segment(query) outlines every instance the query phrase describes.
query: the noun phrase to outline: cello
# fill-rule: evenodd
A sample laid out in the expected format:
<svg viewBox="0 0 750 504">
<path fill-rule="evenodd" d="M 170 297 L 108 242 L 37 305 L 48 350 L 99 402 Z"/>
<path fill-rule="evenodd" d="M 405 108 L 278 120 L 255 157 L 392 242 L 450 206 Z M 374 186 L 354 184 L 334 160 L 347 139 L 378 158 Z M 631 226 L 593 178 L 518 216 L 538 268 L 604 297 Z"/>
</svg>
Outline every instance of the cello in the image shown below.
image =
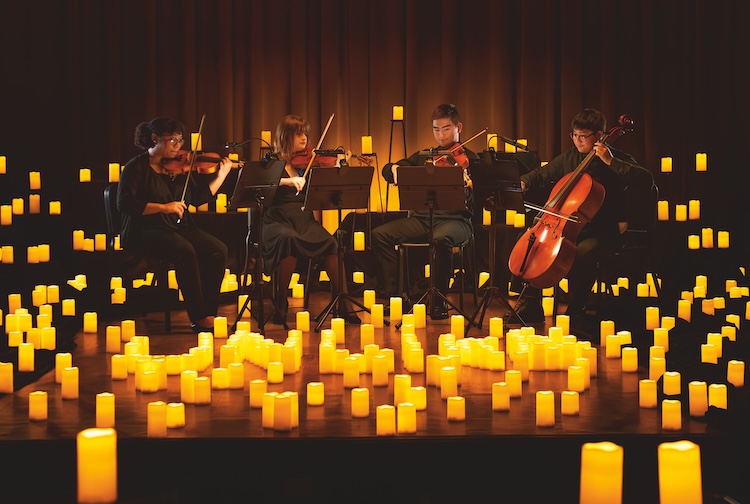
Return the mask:
<svg viewBox="0 0 750 504">
<path fill-rule="evenodd" d="M 509 257 L 509 268 L 512 274 L 523 280 L 524 283 L 537 288 L 547 288 L 555 285 L 569 272 L 576 255 L 577 239 L 581 230 L 598 212 L 604 200 L 605 188 L 585 171 L 597 153 L 593 148 L 575 169 L 561 178 L 554 186 L 547 201 L 543 207 L 526 206 L 540 211 L 534 219 L 534 224 L 527 229 L 514 246 Z M 611 129 L 597 141 L 600 143 L 618 138 L 628 131 L 632 131 L 632 121 L 626 114 L 619 117 L 619 125 Z"/>
</svg>

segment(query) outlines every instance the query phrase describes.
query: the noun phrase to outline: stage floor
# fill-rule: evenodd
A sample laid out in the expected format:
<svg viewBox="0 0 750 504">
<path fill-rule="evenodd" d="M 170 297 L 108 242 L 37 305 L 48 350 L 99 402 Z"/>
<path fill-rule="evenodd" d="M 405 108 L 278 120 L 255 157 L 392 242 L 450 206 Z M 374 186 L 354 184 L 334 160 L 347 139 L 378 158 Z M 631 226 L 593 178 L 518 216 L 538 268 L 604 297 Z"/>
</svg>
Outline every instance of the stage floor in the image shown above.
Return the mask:
<svg viewBox="0 0 750 504">
<path fill-rule="evenodd" d="M 567 370 L 530 370 L 519 397 L 511 399 L 509 411 L 493 411 L 492 384 L 505 381 L 506 372 L 461 365 L 458 393 L 464 399 L 466 420 L 447 420 L 447 401 L 424 372 L 406 372 L 402 360 L 402 334 L 394 325 L 374 329 L 374 344 L 393 350 L 395 367 L 386 386 L 373 386 L 371 374 L 360 373 L 358 385 L 369 390 L 369 417 L 352 418 L 351 390 L 340 373 L 319 373 L 319 332 L 304 332 L 300 370 L 267 387 L 268 392 L 297 392 L 299 403 L 299 426 L 286 432 L 262 427 L 262 409 L 249 406 L 249 381 L 268 378 L 266 369 L 245 360 L 243 388 L 211 391 L 210 405 L 185 404 L 185 427 L 167 429 L 166 437 L 147 437 L 147 405 L 153 402 L 180 403 L 181 376 L 168 376 L 166 388 L 148 394 L 137 389 L 133 373 L 124 380 L 111 380 L 111 353 L 105 352 L 106 326 L 120 323 L 121 319 L 99 320 L 97 333 L 77 332 L 71 362 L 80 372 L 79 399 L 63 399 L 53 371 L 10 395 L 0 396 L 0 446 L 7 462 L 0 493 L 28 502 L 76 502 L 75 437 L 80 430 L 96 426 L 96 395 L 106 391 L 115 395 L 120 502 L 250 501 L 255 502 L 371 501 L 416 502 L 578 502 L 580 451 L 585 442 L 611 441 L 624 447 L 624 502 L 659 502 L 657 451 L 659 443 L 687 439 L 702 447 L 704 502 L 723 502 L 726 495 L 740 502 L 748 498 L 745 454 L 749 444 L 746 426 L 719 416 L 696 418 L 683 413 L 681 430 L 662 430 L 660 409 L 639 407 L 639 381 L 649 376 L 644 364 L 635 372 L 622 372 L 620 358 L 607 358 L 599 348 L 596 369 L 589 388 L 579 394 L 579 414 L 561 414 L 561 393 L 569 389 Z M 394 405 L 394 376 L 408 376 L 412 386 L 426 388 L 426 408 L 416 412 L 416 433 L 378 436 L 375 410 L 382 405 Z M 198 337 L 192 332 L 183 309 L 172 312 L 172 331 L 165 333 L 162 313 L 134 316 L 136 335 L 148 337 L 151 356 L 181 355 L 197 345 Z M 451 320 L 432 321 L 428 316 L 425 328 L 414 330 L 425 356 L 437 355 L 440 336 L 451 331 Z M 555 424 L 549 428 L 536 426 L 536 391 L 555 392 Z M 44 390 L 48 395 L 48 420 L 29 421 L 29 393 Z M 471 327 L 464 337 L 478 339 L 489 335 L 489 319 L 508 311 L 502 302 L 492 300 L 480 328 Z M 345 341 L 336 347 L 360 354 L 360 326 L 347 324 Z M 325 397 L 323 406 L 307 406 L 307 383 L 323 382 Z M 599 347 L 598 321 L 594 315 L 586 330 L 576 336 Z M 289 334 L 281 325 L 266 323 L 264 336 L 282 344 Z M 314 292 L 308 310 L 312 318 L 321 312 L 329 299 L 325 293 Z M 230 327 L 236 320 L 237 304 L 229 302 L 220 308 Z M 288 320 L 290 329 L 295 328 L 295 312 L 305 310 L 292 298 Z M 221 348 L 228 340 L 214 339 L 214 366 L 218 368 Z M 536 334 L 546 334 L 555 321 L 549 316 L 545 324 L 536 327 Z M 464 312 L 469 320 L 476 309 L 467 294 Z M 620 322 L 617 331 L 639 329 Z M 499 349 L 506 349 L 507 338 L 498 339 Z M 506 354 L 506 370 L 514 367 Z M 198 375 L 212 376 L 210 367 Z M 257 330 L 257 321 L 251 320 L 251 330 Z M 330 329 L 331 317 L 321 328 Z"/>
</svg>

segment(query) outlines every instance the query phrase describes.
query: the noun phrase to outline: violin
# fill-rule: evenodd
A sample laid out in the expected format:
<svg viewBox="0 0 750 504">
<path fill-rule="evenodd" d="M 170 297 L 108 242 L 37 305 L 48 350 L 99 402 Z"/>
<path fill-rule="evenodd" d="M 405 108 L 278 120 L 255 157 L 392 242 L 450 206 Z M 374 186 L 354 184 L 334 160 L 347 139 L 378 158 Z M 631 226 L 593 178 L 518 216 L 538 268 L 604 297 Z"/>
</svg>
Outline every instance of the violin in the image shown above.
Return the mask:
<svg viewBox="0 0 750 504">
<path fill-rule="evenodd" d="M 462 145 L 456 142 L 445 150 L 450 152 L 433 156 L 433 164 L 436 166 L 441 166 L 460 167 L 464 169 L 467 169 L 469 165 L 469 159 Z"/>
<path fill-rule="evenodd" d="M 512 273 L 534 288 L 546 288 L 556 285 L 569 271 L 573 264 L 576 254 L 578 236 L 582 228 L 592 220 L 603 204 L 605 196 L 605 188 L 585 171 L 597 153 L 593 148 L 575 169 L 561 178 L 552 189 L 549 200 L 543 207 L 526 206 L 540 211 L 533 225 L 527 229 L 514 246 L 509 257 L 509 268 Z M 603 144 L 607 139 L 617 138 L 627 131 L 632 131 L 632 121 L 626 114 L 619 117 L 620 126 L 614 127 L 598 141 Z"/>
<path fill-rule="evenodd" d="M 295 152 L 289 162 L 296 170 L 304 170 L 314 159 L 313 166 L 324 167 L 335 167 L 338 161 L 338 156 L 324 155 L 314 155 L 313 148 L 308 146 L 303 150 Z"/>
<path fill-rule="evenodd" d="M 191 163 L 193 156 L 193 151 L 179 150 L 177 156 L 170 158 L 162 158 L 162 167 L 167 171 L 174 174 L 186 173 L 190 171 L 192 163 L 192 170 L 201 174 L 211 174 L 216 172 L 223 158 L 217 153 L 198 151 L 195 154 L 195 162 Z M 232 161 L 232 167 L 240 167 L 245 163 L 238 161 Z"/>
</svg>

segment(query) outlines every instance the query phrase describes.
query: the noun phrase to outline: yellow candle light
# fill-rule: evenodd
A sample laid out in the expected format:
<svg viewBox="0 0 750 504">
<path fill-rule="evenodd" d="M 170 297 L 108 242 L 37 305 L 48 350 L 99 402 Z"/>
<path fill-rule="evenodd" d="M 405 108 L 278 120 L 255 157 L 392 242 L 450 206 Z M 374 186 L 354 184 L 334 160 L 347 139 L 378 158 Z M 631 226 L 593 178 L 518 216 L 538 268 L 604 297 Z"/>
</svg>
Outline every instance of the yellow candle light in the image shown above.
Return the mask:
<svg viewBox="0 0 750 504">
<path fill-rule="evenodd" d="M 668 371 L 663 374 L 663 390 L 665 395 L 673 396 L 681 394 L 681 373 L 674 371 Z"/>
<path fill-rule="evenodd" d="M 566 390 L 561 393 L 561 415 L 578 415 L 580 408 L 579 392 Z"/>
<path fill-rule="evenodd" d="M 0 156 L 0 174 L 6 174 L 7 166 L 7 160 L 6 156 Z"/>
<path fill-rule="evenodd" d="M 666 173 L 672 172 L 673 166 L 673 161 L 671 157 L 662 157 L 661 160 L 661 172 Z"/>
<path fill-rule="evenodd" d="M 517 213 L 514 218 L 514 228 L 522 228 L 526 227 L 525 217 L 525 213 Z"/>
<path fill-rule="evenodd" d="M 659 200 L 657 203 L 657 219 L 660 221 L 665 221 L 669 220 L 669 205 L 668 201 L 664 200 Z"/>
<path fill-rule="evenodd" d="M 660 321 L 659 308 L 657 307 L 650 306 L 646 308 L 646 330 L 653 330 L 659 326 Z"/>
<path fill-rule="evenodd" d="M 585 386 L 584 371 L 583 367 L 574 365 L 568 367 L 567 389 L 579 392 L 585 392 Z"/>
<path fill-rule="evenodd" d="M 0 205 L 0 225 L 12 225 L 12 205 Z"/>
<path fill-rule="evenodd" d="M 404 118 L 404 107 L 402 106 L 393 106 L 393 113 L 392 117 L 394 121 L 402 121 Z"/>
<path fill-rule="evenodd" d="M 729 248 L 729 232 L 727 231 L 718 231 L 717 234 L 717 239 L 718 245 L 717 243 L 718 248 Z"/>
<path fill-rule="evenodd" d="M 41 203 L 39 194 L 29 194 L 29 214 L 40 214 L 41 210 Z"/>
<path fill-rule="evenodd" d="M 34 391 L 29 394 L 29 421 L 43 421 L 48 419 L 48 396 L 46 391 Z"/>
<path fill-rule="evenodd" d="M 35 368 L 34 349 L 33 343 L 23 343 L 23 342 L 18 345 L 18 372 L 33 372 Z"/>
<path fill-rule="evenodd" d="M 492 384 L 492 407 L 493 411 L 510 411 L 510 392 L 508 382 L 496 382 Z"/>
<path fill-rule="evenodd" d="M 451 333 L 455 336 L 456 340 L 464 339 L 464 328 L 465 320 L 463 315 L 451 315 Z"/>
<path fill-rule="evenodd" d="M 109 163 L 109 168 L 108 172 L 109 176 L 109 183 L 119 182 L 120 176 L 120 163 Z"/>
<path fill-rule="evenodd" d="M 397 430 L 398 434 L 414 434 L 417 432 L 416 417 L 416 408 L 413 403 L 405 402 L 397 404 Z"/>
<path fill-rule="evenodd" d="M 595 443 L 584 443 L 581 453 L 580 488 L 579 504 L 599 504 L 605 502 L 613 504 L 618 504 L 622 502 L 623 465 L 624 451 L 622 447 L 611 442 L 606 441 Z"/>
<path fill-rule="evenodd" d="M 695 168 L 697 172 L 700 172 L 707 171 L 707 154 L 705 153 L 696 153 L 696 161 Z"/>
<path fill-rule="evenodd" d="M 321 382 L 309 382 L 307 385 L 307 404 L 310 406 L 318 406 L 324 404 L 324 384 Z"/>
<path fill-rule="evenodd" d="M 262 130 L 261 133 L 261 138 L 265 147 L 272 148 L 272 135 L 271 131 L 267 130 Z"/>
<path fill-rule="evenodd" d="M 97 333 L 97 312 L 85 312 L 83 320 L 83 332 L 88 333 Z"/>
<path fill-rule="evenodd" d="M 0 362 L 0 393 L 12 394 L 14 391 L 14 364 L 11 362 Z"/>
<path fill-rule="evenodd" d="M 727 381 L 734 386 L 739 388 L 744 386 L 745 376 L 745 365 L 744 361 L 737 360 L 733 359 L 728 362 L 727 367 Z"/>
<path fill-rule="evenodd" d="M 30 264 L 38 264 L 39 262 L 39 254 L 38 247 L 36 246 L 30 246 L 28 247 L 27 248 L 27 263 Z"/>
<path fill-rule="evenodd" d="M 690 322 L 691 318 L 691 305 L 690 301 L 681 299 L 682 300 L 678 300 L 678 318 Z"/>
<path fill-rule="evenodd" d="M 701 362 L 711 364 L 718 364 L 718 359 L 717 350 L 715 346 L 711 344 L 701 344 Z"/>
<path fill-rule="evenodd" d="M 309 332 L 310 328 L 310 315 L 308 311 L 301 311 L 296 313 L 296 329 L 303 332 Z"/>
<path fill-rule="evenodd" d="M 96 427 L 101 428 L 115 428 L 115 398 L 114 394 L 107 392 L 96 394 Z"/>
<path fill-rule="evenodd" d="M 517 213 L 516 210 L 508 209 L 506 209 L 505 217 L 505 224 L 508 226 L 514 226 Z"/>
<path fill-rule="evenodd" d="M 701 235 L 702 240 L 701 241 L 703 248 L 714 248 L 714 243 L 713 228 L 702 228 Z"/>
<path fill-rule="evenodd" d="M 362 136 L 361 140 L 361 144 L 362 148 L 361 153 L 364 155 L 373 154 L 373 141 L 372 136 Z"/>
<path fill-rule="evenodd" d="M 622 357 L 621 368 L 623 372 L 638 372 L 638 347 L 626 347 L 622 349 Z"/>
<path fill-rule="evenodd" d="M 692 381 L 688 384 L 689 400 L 689 414 L 693 417 L 704 417 L 708 409 L 708 391 L 706 382 L 702 381 Z"/>
<path fill-rule="evenodd" d="M 688 249 L 691 250 L 696 250 L 700 249 L 700 236 L 698 235 L 694 235 L 690 234 L 692 235 L 688 235 Z"/>
<path fill-rule="evenodd" d="M 185 426 L 185 405 L 182 403 L 176 403 L 172 402 L 167 404 L 166 417 L 166 428 L 180 428 Z"/>
<path fill-rule="evenodd" d="M 688 220 L 696 220 L 700 219 L 700 200 L 688 200 Z"/>
<path fill-rule="evenodd" d="M 211 390 L 212 390 L 210 378 L 206 376 L 199 376 L 194 379 L 194 403 L 197 405 L 210 405 L 212 397 Z"/>
<path fill-rule="evenodd" d="M 167 423 L 166 419 L 167 415 L 167 409 L 165 401 L 155 401 L 148 403 L 147 409 L 147 437 L 152 438 L 157 438 L 166 437 L 167 433 Z"/>
<path fill-rule="evenodd" d="M 448 421 L 465 421 L 466 419 L 465 398 L 460 396 L 452 396 L 447 399 L 447 417 Z"/>
<path fill-rule="evenodd" d="M 687 205 L 681 204 L 676 204 L 675 207 L 675 221 L 682 222 L 687 221 L 688 212 Z"/>
<path fill-rule="evenodd" d="M 662 401 L 662 430 L 670 430 L 670 431 L 682 429 L 681 402 L 678 400 L 666 399 Z"/>
<path fill-rule="evenodd" d="M 384 324 L 383 313 L 383 307 L 382 303 L 375 303 L 370 307 L 371 313 L 371 319 L 370 321 L 374 328 L 382 328 Z"/>
<path fill-rule="evenodd" d="M 64 399 L 78 399 L 79 393 L 79 367 L 67 367 L 62 369 L 61 382 L 61 397 Z"/>
<path fill-rule="evenodd" d="M 376 436 L 391 436 L 396 434 L 396 410 L 394 406 L 390 405 L 381 405 L 376 408 Z"/>
<path fill-rule="evenodd" d="M 117 436 L 114 428 L 90 428 L 79 432 L 76 438 L 77 462 L 77 498 L 79 503 L 108 503 L 117 502 Z"/>
<path fill-rule="evenodd" d="M 413 306 L 412 312 L 413 314 L 413 324 L 415 328 L 426 328 L 426 304 L 418 303 Z M 403 323 L 406 324 L 406 322 Z"/>
<path fill-rule="evenodd" d="M 49 215 L 60 215 L 61 213 L 61 202 L 59 201 L 50 201 L 49 204 Z"/>
<path fill-rule="evenodd" d="M 365 233 L 357 230 L 354 234 L 354 251 L 365 251 Z"/>
<path fill-rule="evenodd" d="M 23 215 L 24 213 L 24 202 L 23 198 L 13 198 L 11 208 L 12 206 L 12 211 L 13 215 Z"/>
<path fill-rule="evenodd" d="M 681 441 L 662 443 L 658 446 L 658 464 L 659 498 L 660 504 L 702 504 L 703 500 L 701 466 L 700 447 L 691 441 L 681 440 Z"/>
<path fill-rule="evenodd" d="M 639 406 L 642 408 L 656 408 L 658 403 L 657 400 L 657 383 L 655 380 L 647 379 L 641 379 L 639 382 Z"/>
<path fill-rule="evenodd" d="M 666 371 L 666 361 L 664 358 L 656 357 L 651 357 L 649 360 L 649 380 L 657 381 Z"/>
<path fill-rule="evenodd" d="M 195 151 L 196 150 L 202 150 L 202 134 L 201 134 L 197 132 L 193 132 L 195 133 L 191 133 L 191 149 Z"/>
<path fill-rule="evenodd" d="M 79 181 L 82 182 L 91 182 L 91 170 L 87 168 L 81 168 L 79 172 Z"/>
<path fill-rule="evenodd" d="M 50 244 L 40 244 L 37 246 L 39 261 L 41 263 L 45 263 L 50 261 Z"/>
<path fill-rule="evenodd" d="M 397 321 L 402 319 L 403 301 L 401 297 L 391 297 L 389 301 L 390 314 L 389 317 L 391 321 Z"/>
<path fill-rule="evenodd" d="M 724 384 L 711 384 L 708 388 L 708 407 L 713 406 L 722 409 L 727 410 L 727 386 Z"/>
<path fill-rule="evenodd" d="M 445 366 L 440 369 L 439 375 L 441 398 L 446 399 L 449 397 L 458 395 L 458 379 L 456 366 Z"/>
<path fill-rule="evenodd" d="M 369 390 L 366 388 L 356 387 L 351 390 L 351 413 L 353 418 L 364 418 L 369 416 Z"/>
<path fill-rule="evenodd" d="M 537 427 L 554 427 L 555 423 L 554 391 L 549 390 L 536 391 L 536 423 Z"/>
</svg>

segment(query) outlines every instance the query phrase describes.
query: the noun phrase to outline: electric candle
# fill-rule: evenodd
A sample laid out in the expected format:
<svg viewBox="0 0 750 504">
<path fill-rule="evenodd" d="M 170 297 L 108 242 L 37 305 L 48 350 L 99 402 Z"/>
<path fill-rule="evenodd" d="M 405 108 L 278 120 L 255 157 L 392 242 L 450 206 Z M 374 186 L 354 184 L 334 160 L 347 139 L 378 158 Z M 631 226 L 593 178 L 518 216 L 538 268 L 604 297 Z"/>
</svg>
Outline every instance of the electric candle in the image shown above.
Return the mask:
<svg viewBox="0 0 750 504">
<path fill-rule="evenodd" d="M 647 379 L 641 379 L 639 382 L 639 406 L 642 408 L 657 408 L 657 383 L 655 380 Z"/>
<path fill-rule="evenodd" d="M 447 417 L 448 421 L 466 421 L 465 398 L 460 396 L 453 396 L 447 398 Z"/>
<path fill-rule="evenodd" d="M 5 362 L 0 362 L 0 393 L 12 394 L 14 391 L 14 366 L 12 362 L 7 363 Z"/>
<path fill-rule="evenodd" d="M 496 382 L 492 384 L 492 407 L 493 411 L 510 411 L 510 394 L 508 382 Z"/>
<path fill-rule="evenodd" d="M 702 504 L 703 500 L 701 466 L 700 447 L 690 441 L 682 440 L 674 442 L 662 443 L 658 446 L 658 464 L 659 498 L 660 504 Z"/>
<path fill-rule="evenodd" d="M 659 200 L 657 203 L 657 219 L 660 221 L 665 221 L 669 220 L 669 205 L 668 201 L 664 200 Z"/>
<path fill-rule="evenodd" d="M 274 396 L 273 405 L 273 429 L 277 431 L 291 431 L 293 423 L 292 418 L 292 396 L 286 393 L 281 393 Z"/>
<path fill-rule="evenodd" d="M 23 342 L 18 345 L 18 372 L 33 372 L 35 368 L 34 351 L 35 351 L 33 343 L 23 343 Z"/>
<path fill-rule="evenodd" d="M 702 228 L 702 233 L 701 235 L 702 239 L 701 243 L 703 248 L 713 248 L 714 244 L 713 229 L 711 228 Z"/>
<path fill-rule="evenodd" d="M 663 390 L 665 395 L 673 396 L 674 395 L 680 395 L 681 391 L 681 373 L 674 371 L 668 371 L 663 374 Z"/>
<path fill-rule="evenodd" d="M 682 222 L 687 221 L 688 211 L 687 205 L 683 204 L 675 204 L 675 221 Z"/>
<path fill-rule="evenodd" d="M 185 405 L 182 403 L 176 403 L 172 402 L 167 404 L 166 413 L 166 428 L 180 428 L 185 426 Z"/>
<path fill-rule="evenodd" d="M 727 386 L 724 384 L 711 384 L 708 388 L 708 407 L 713 406 L 722 409 L 727 410 Z"/>
<path fill-rule="evenodd" d="M 681 404 L 679 400 L 666 399 L 662 401 L 662 430 L 680 430 L 682 427 Z"/>
<path fill-rule="evenodd" d="M 704 363 L 714 364 L 718 364 L 718 360 L 717 351 L 715 346 L 711 344 L 701 344 L 701 362 Z"/>
<path fill-rule="evenodd" d="M 0 174 L 6 174 L 7 166 L 7 160 L 6 156 L 0 156 Z"/>
<path fill-rule="evenodd" d="M 678 302 L 678 318 L 690 322 L 691 318 L 691 304 L 689 300 L 680 299 Z"/>
<path fill-rule="evenodd" d="M 115 398 L 114 394 L 107 392 L 96 394 L 96 427 L 101 428 L 115 428 Z"/>
<path fill-rule="evenodd" d="M 360 386 L 360 371 L 359 358 L 350 356 L 344 359 L 343 380 L 343 386 L 346 388 L 356 388 Z"/>
<path fill-rule="evenodd" d="M 696 166 L 696 171 L 707 171 L 707 154 L 705 153 L 696 153 L 696 161 L 695 168 Z"/>
<path fill-rule="evenodd" d="M 267 130 L 262 130 L 261 133 L 261 138 L 265 147 L 272 148 L 271 139 L 272 141 L 272 135 L 271 131 Z"/>
<path fill-rule="evenodd" d="M 612 504 L 620 504 L 622 500 L 623 469 L 624 451 L 622 447 L 609 441 L 594 443 L 584 443 L 581 453 L 580 488 L 579 504 L 598 504 L 605 502 Z"/>
<path fill-rule="evenodd" d="M 397 321 L 402 319 L 403 311 L 403 301 L 401 297 L 390 297 L 389 304 L 390 312 L 389 316 L 390 320 Z"/>
<path fill-rule="evenodd" d="M 60 215 L 61 213 L 61 202 L 59 201 L 50 201 L 49 204 L 49 215 Z"/>
<path fill-rule="evenodd" d="M 12 205 L 0 205 L 0 225 L 5 225 L 9 226 L 12 225 Z"/>
<path fill-rule="evenodd" d="M 148 403 L 147 410 L 147 437 L 152 438 L 157 438 L 166 437 L 167 433 L 167 423 L 166 419 L 167 415 L 167 409 L 165 401 L 156 401 Z"/>
<path fill-rule="evenodd" d="M 23 215 L 24 213 L 24 200 L 21 198 L 12 198 L 11 204 L 12 210 L 12 214 L 15 215 Z"/>
<path fill-rule="evenodd" d="M 211 383 L 209 377 L 203 376 L 199 376 L 194 379 L 194 403 L 197 405 L 207 405 L 211 404 L 212 395 L 211 390 L 212 392 Z"/>
<path fill-rule="evenodd" d="M 361 136 L 361 153 L 364 155 L 373 154 L 373 141 L 372 136 Z"/>
<path fill-rule="evenodd" d="M 723 335 L 720 333 L 707 333 L 707 344 L 712 344 L 715 348 L 717 358 L 721 358 L 723 354 Z"/>
<path fill-rule="evenodd" d="M 76 439 L 77 465 L 77 498 L 79 503 L 109 503 L 117 501 L 117 436 L 114 428 L 89 428 L 78 433 Z"/>
<path fill-rule="evenodd" d="M 536 423 L 537 427 L 554 427 L 555 423 L 554 391 L 549 390 L 536 391 Z"/>
<path fill-rule="evenodd" d="M 508 209 L 506 209 L 505 217 L 505 224 L 508 226 L 514 226 L 515 222 L 516 214 L 517 214 L 516 210 Z"/>
<path fill-rule="evenodd" d="M 700 247 L 700 236 L 690 234 L 692 235 L 688 235 L 688 249 L 691 250 L 698 250 Z"/>
<path fill-rule="evenodd" d="M 520 398 L 522 395 L 522 378 L 521 371 L 515 369 L 506 371 L 505 376 L 506 381 L 508 385 L 509 392 L 510 398 Z"/>
<path fill-rule="evenodd" d="M 37 247 L 38 250 L 39 260 L 40 263 L 45 263 L 50 261 L 50 244 L 39 244 Z"/>
<path fill-rule="evenodd" d="M 292 298 L 295 299 L 303 299 L 304 297 L 304 284 L 295 284 L 292 288 Z"/>
<path fill-rule="evenodd" d="M 46 391 L 34 391 L 29 394 L 29 421 L 40 421 L 47 420 L 48 416 L 48 396 Z"/>
<path fill-rule="evenodd" d="M 688 205 L 688 220 L 698 220 L 700 217 L 700 200 L 689 200 Z"/>
<path fill-rule="evenodd" d="M 626 347 L 622 349 L 622 355 L 621 370 L 624 372 L 638 372 L 638 347 Z"/>
<path fill-rule="evenodd" d="M 727 381 L 734 386 L 739 388 L 744 386 L 745 366 L 744 361 L 736 360 L 733 359 L 728 362 L 727 367 Z"/>
<path fill-rule="evenodd" d="M 381 354 L 374 356 L 372 360 L 372 385 L 377 387 L 380 386 L 388 386 L 389 378 L 389 364 L 387 356 L 381 353 Z"/>
<path fill-rule="evenodd" d="M 82 182 L 90 182 L 91 180 L 91 170 L 87 168 L 81 168 L 79 172 L 79 181 Z"/>
<path fill-rule="evenodd" d="M 393 121 L 402 121 L 404 117 L 403 115 L 404 111 L 404 107 L 402 106 L 393 106 Z"/>
<path fill-rule="evenodd" d="M 605 358 L 620 358 L 621 354 L 621 339 L 619 334 L 612 335 L 608 335 L 606 340 Z"/>
<path fill-rule="evenodd" d="M 656 357 L 651 357 L 649 361 L 649 380 L 657 381 L 666 371 L 666 362 L 664 358 Z"/>
<path fill-rule="evenodd" d="M 308 311 L 300 311 L 296 313 L 296 329 L 303 332 L 309 332 L 310 328 L 310 315 Z"/>
<path fill-rule="evenodd" d="M 229 381 L 228 370 L 226 367 L 216 367 L 211 370 L 211 380 L 212 388 L 216 390 L 224 390 L 228 389 L 229 385 Z"/>
<path fill-rule="evenodd" d="M 202 133 L 198 132 L 193 132 L 195 133 L 191 133 L 191 150 L 195 151 L 198 150 L 198 151 L 202 150 Z"/>
<path fill-rule="evenodd" d="M 406 402 L 402 402 L 397 405 L 397 430 L 398 434 L 415 434 L 417 430 L 416 421 L 416 409 L 414 404 Z"/>
<path fill-rule="evenodd" d="M 376 328 L 382 328 L 384 324 L 383 317 L 383 307 L 382 303 L 375 303 L 370 307 L 371 313 L 371 324 Z"/>
<path fill-rule="evenodd" d="M 376 408 L 376 436 L 391 436 L 396 434 L 396 410 L 394 406 L 390 405 L 381 405 Z"/>
<path fill-rule="evenodd" d="M 718 248 L 729 248 L 729 232 L 727 231 L 718 231 L 717 236 Z"/>
<path fill-rule="evenodd" d="M 68 367 L 72 367 L 72 354 L 64 352 L 55 354 L 55 383 L 62 383 L 63 370 Z"/>
<path fill-rule="evenodd" d="M 284 373 L 283 368 L 283 364 L 280 362 L 269 362 L 267 369 L 267 382 L 273 384 L 283 383 Z"/>
<path fill-rule="evenodd" d="M 351 390 L 351 415 L 355 418 L 363 418 L 369 416 L 369 390 L 366 388 L 356 387 Z"/>
<path fill-rule="evenodd" d="M 514 228 L 522 228 L 526 227 L 525 214 L 526 213 L 516 213 L 513 224 Z"/>
<path fill-rule="evenodd" d="M 62 369 L 61 382 L 61 397 L 64 399 L 78 399 L 79 393 L 79 367 L 67 367 Z"/>
<path fill-rule="evenodd" d="M 664 352 L 667 352 L 669 349 L 669 331 L 662 327 L 655 327 L 654 330 L 653 346 L 662 347 Z"/>
<path fill-rule="evenodd" d="M 666 173 L 672 172 L 673 166 L 673 161 L 671 157 L 662 157 L 661 160 L 661 172 Z"/>
<path fill-rule="evenodd" d="M 689 414 L 693 417 L 704 417 L 708 409 L 708 391 L 706 382 L 702 381 L 692 381 L 688 384 L 689 400 Z"/>
<path fill-rule="evenodd" d="M 97 312 L 85 312 L 83 320 L 83 332 L 88 333 L 97 333 Z"/>
<path fill-rule="evenodd" d="M 439 378 L 440 376 L 440 384 L 441 399 L 446 399 L 451 396 L 458 396 L 458 380 L 456 367 L 452 366 L 445 366 L 440 369 Z"/>
<path fill-rule="evenodd" d="M 29 194 L 29 214 L 39 214 L 41 209 L 40 198 L 40 194 Z"/>
</svg>

